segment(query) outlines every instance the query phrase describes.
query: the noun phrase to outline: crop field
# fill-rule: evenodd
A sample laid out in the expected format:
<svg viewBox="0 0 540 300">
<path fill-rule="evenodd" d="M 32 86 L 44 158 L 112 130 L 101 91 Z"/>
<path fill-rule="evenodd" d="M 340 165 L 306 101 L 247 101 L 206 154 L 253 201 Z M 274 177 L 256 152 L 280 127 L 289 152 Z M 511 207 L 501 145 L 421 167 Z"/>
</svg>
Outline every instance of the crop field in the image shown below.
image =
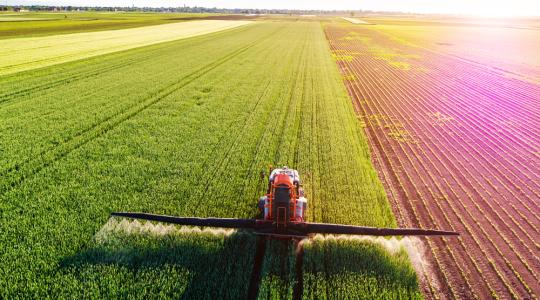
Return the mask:
<svg viewBox="0 0 540 300">
<path fill-rule="evenodd" d="M 266 180 L 260 176 L 270 166 L 290 165 L 300 170 L 309 201 L 308 221 L 393 227 L 397 225 L 384 189 L 371 161 L 368 144 L 319 22 L 279 22 L 258 22 L 233 29 L 50 65 L 0 76 L 0 289 L 4 298 L 153 298 L 236 299 L 255 294 L 260 298 L 294 298 L 300 295 L 307 299 L 339 299 L 347 295 L 356 298 L 421 298 L 418 280 L 402 241 L 372 240 L 321 236 L 305 244 L 303 268 L 295 271 L 293 243 L 268 241 L 262 262 L 254 255 L 259 245 L 254 236 L 241 231 L 214 230 L 169 226 L 109 218 L 112 211 L 138 211 L 182 216 L 251 218 L 257 215 L 256 200 L 265 192 Z M 526 249 L 534 250 L 534 245 L 511 244 L 536 273 Z M 255 264 L 261 263 L 260 279 L 251 276 Z M 522 272 L 523 280 L 535 289 L 528 273 Z M 24 37 L 19 45 L 25 47 Z"/>
<path fill-rule="evenodd" d="M 539 31 L 519 28 L 479 28 L 469 24 L 470 29 L 429 24 L 415 25 L 413 21 L 406 24 L 356 25 L 338 21 L 325 23 L 325 32 L 370 145 L 373 161 L 385 186 L 399 225 L 451 229 L 461 233 L 460 238 L 424 239 L 431 266 L 421 279 L 424 295 L 443 298 L 482 299 L 534 299 L 540 295 L 540 86 L 535 80 L 538 75 L 537 54 L 530 56 L 525 54 L 536 51 L 540 42 Z M 459 35 L 466 31 L 470 36 Z"/>
<path fill-rule="evenodd" d="M 2 40 L 2 46 L 0 54 L 3 58 L 0 64 L 0 75 L 8 74 L 90 57 L 158 43 L 196 36 L 247 25 L 251 21 L 207 20 L 189 22 L 183 22 L 118 30 L 102 31 L 73 34 L 53 35 L 52 36 L 10 39 Z"/>
<path fill-rule="evenodd" d="M 106 12 L 23 12 L 16 13 L 12 12 L 0 12 L 0 39 L 20 37 L 29 37 L 44 36 L 54 34 L 62 34 L 123 29 L 179 22 L 185 20 L 214 17 L 221 16 L 216 14 L 164 13 L 158 14 L 150 13 Z"/>
<path fill-rule="evenodd" d="M 388 20 L 384 21 L 375 19 L 371 22 L 383 22 L 376 28 L 381 32 L 410 43 L 436 52 L 490 68 L 495 72 L 505 71 L 503 76 L 516 78 L 538 84 L 540 80 L 540 57 L 537 53 L 537 46 L 540 39 L 540 21 L 536 20 L 495 21 L 473 22 L 469 20 L 433 20 L 429 22 L 394 21 Z"/>
</svg>

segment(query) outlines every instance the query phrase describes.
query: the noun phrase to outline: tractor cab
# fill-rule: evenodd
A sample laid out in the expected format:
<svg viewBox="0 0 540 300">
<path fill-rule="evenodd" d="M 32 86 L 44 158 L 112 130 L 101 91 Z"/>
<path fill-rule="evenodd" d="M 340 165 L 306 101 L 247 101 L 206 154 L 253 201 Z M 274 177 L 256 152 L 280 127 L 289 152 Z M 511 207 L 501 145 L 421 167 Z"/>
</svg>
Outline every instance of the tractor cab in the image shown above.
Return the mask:
<svg viewBox="0 0 540 300">
<path fill-rule="evenodd" d="M 272 170 L 269 179 L 267 194 L 263 196 L 259 199 L 259 208 L 262 213 L 265 220 L 273 221 L 279 227 L 286 227 L 288 222 L 304 222 L 304 216 L 307 205 L 307 200 L 304 196 L 299 175 L 297 170 L 290 169 L 286 166 L 282 168 Z"/>
</svg>

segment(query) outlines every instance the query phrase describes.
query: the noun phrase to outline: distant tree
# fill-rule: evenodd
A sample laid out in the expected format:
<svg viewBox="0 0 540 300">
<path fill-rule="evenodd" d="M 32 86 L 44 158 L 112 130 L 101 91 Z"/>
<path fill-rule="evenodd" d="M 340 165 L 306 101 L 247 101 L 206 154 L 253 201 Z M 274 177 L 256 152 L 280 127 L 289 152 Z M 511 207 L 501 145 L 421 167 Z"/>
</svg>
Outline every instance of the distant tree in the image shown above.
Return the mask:
<svg viewBox="0 0 540 300">
<path fill-rule="evenodd" d="M 354 17 L 355 16 L 355 12 L 353 11 L 351 11 L 350 14 L 351 17 Z"/>
</svg>

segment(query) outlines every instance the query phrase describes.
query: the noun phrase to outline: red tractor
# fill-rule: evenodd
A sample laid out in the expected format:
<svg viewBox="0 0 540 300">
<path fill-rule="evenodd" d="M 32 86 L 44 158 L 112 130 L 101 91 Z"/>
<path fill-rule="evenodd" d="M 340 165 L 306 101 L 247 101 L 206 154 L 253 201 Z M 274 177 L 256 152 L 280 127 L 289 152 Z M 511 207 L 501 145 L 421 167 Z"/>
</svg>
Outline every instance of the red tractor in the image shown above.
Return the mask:
<svg viewBox="0 0 540 300">
<path fill-rule="evenodd" d="M 304 215 L 307 208 L 307 200 L 304 196 L 303 190 L 298 172 L 285 166 L 280 169 L 276 169 L 272 170 L 269 179 L 267 194 L 259 199 L 259 209 L 261 212 L 264 220 L 274 220 L 278 226 L 286 226 L 286 222 L 304 222 Z"/>
</svg>

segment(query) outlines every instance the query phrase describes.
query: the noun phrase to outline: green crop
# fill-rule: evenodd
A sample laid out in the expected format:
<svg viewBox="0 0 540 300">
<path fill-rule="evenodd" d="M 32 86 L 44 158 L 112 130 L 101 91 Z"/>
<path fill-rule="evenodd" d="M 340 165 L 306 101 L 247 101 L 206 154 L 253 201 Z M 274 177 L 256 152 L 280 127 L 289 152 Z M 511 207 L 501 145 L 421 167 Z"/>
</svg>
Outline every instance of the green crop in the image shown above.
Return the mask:
<svg viewBox="0 0 540 300">
<path fill-rule="evenodd" d="M 120 229 L 108 215 L 113 211 L 137 211 L 185 216 L 253 218 L 257 216 L 256 199 L 265 192 L 266 180 L 260 176 L 270 166 L 290 165 L 300 171 L 309 200 L 308 221 L 376 226 L 396 226 L 383 189 L 371 164 L 367 144 L 319 24 L 315 22 L 262 22 L 224 32 L 154 45 L 0 77 L 0 289 L 4 297 L 141 298 L 155 297 L 228 298 L 245 298 L 252 269 L 255 238 L 242 232 L 229 234 L 183 233 L 179 230 L 133 230 L 127 225 Z M 306 251 L 304 295 L 323 295 L 314 281 L 330 286 L 342 284 L 359 295 L 370 295 L 380 290 L 393 295 L 402 291 L 417 293 L 414 274 L 402 253 L 397 257 L 365 245 L 316 243 Z M 263 270 L 260 297 L 291 297 L 294 277 L 294 255 L 291 244 L 268 243 Z M 365 248 L 382 264 L 371 271 L 361 258 Z M 330 269 L 314 264 L 322 253 L 328 253 L 328 263 L 337 263 Z M 352 254 L 359 265 L 342 271 L 343 258 Z M 326 290 L 329 298 L 343 296 L 343 289 Z"/>
</svg>

